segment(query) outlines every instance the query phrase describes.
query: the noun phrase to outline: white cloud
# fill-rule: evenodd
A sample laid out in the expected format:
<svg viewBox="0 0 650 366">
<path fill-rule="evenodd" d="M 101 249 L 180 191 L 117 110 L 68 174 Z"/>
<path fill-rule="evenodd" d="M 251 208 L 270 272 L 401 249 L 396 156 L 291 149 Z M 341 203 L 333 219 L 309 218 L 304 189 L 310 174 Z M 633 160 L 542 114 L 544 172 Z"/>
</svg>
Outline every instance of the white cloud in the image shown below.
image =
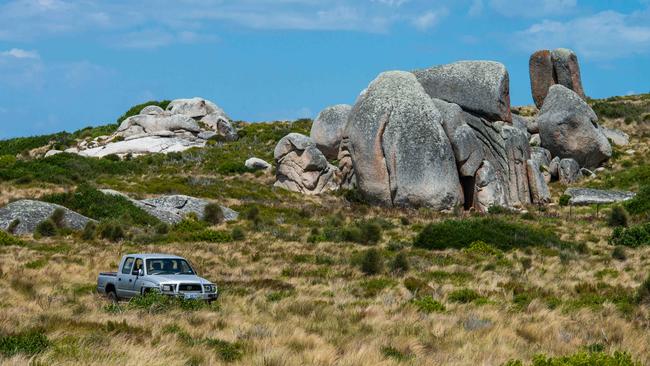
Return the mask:
<svg viewBox="0 0 650 366">
<path fill-rule="evenodd" d="M 601 60 L 607 60 L 625 57 L 637 54 L 645 54 L 650 53 L 650 14 L 646 12 L 639 12 L 627 14 L 611 11 L 606 11 L 589 16 L 581 17 L 565 22 L 545 20 L 515 34 L 515 42 L 523 49 L 529 52 L 539 49 L 550 49 L 560 47 L 572 48 L 581 56 Z"/>
<path fill-rule="evenodd" d="M 468 12 L 468 15 L 473 16 L 473 17 L 481 15 L 483 13 L 484 7 L 483 0 L 473 0 L 473 2 Z"/>
<path fill-rule="evenodd" d="M 10 49 L 11 50 L 0 52 L 1 57 L 2 56 L 6 56 L 15 58 L 20 59 L 39 59 L 40 57 L 39 53 L 35 51 L 29 51 L 21 49 L 14 48 Z"/>
<path fill-rule="evenodd" d="M 577 0 L 490 0 L 490 6 L 496 11 L 504 16 L 515 17 L 526 17 L 533 18 L 554 15 L 565 14 L 573 10 L 577 7 Z"/>
<path fill-rule="evenodd" d="M 418 29 L 422 31 L 427 30 L 435 26 L 444 18 L 449 14 L 448 8 L 442 8 L 435 11 L 428 11 L 412 20 L 412 24 Z"/>
<path fill-rule="evenodd" d="M 6 0 L 0 4 L 0 41 L 19 42 L 84 33 L 96 35 L 100 39 L 116 40 L 121 38 L 124 43 L 133 47 L 160 47 L 174 43 L 187 42 L 187 35 L 196 34 L 201 41 L 215 24 L 230 23 L 244 28 L 263 29 L 311 30 L 341 30 L 371 32 L 387 32 L 395 23 L 409 23 L 419 28 L 428 28 L 434 25 L 443 14 L 440 10 L 430 11 L 429 9 L 443 9 L 448 0 L 372 0 L 368 1 L 348 0 L 241 0 L 235 1 L 213 0 L 115 0 L 108 1 L 98 0 Z M 138 41 L 133 37 L 147 32 L 154 37 L 151 42 Z"/>
</svg>

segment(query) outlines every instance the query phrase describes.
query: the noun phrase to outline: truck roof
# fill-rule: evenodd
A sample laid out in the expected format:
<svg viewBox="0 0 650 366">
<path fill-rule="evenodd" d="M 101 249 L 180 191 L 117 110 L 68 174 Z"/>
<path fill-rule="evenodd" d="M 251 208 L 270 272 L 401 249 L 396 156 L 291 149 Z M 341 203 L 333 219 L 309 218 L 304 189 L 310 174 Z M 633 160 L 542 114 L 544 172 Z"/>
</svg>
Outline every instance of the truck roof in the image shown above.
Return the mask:
<svg viewBox="0 0 650 366">
<path fill-rule="evenodd" d="M 185 258 L 175 255 L 171 254 L 157 253 L 136 253 L 132 254 L 128 254 L 124 256 L 130 256 L 137 257 L 145 259 L 160 258 L 176 258 L 183 259 Z"/>
</svg>

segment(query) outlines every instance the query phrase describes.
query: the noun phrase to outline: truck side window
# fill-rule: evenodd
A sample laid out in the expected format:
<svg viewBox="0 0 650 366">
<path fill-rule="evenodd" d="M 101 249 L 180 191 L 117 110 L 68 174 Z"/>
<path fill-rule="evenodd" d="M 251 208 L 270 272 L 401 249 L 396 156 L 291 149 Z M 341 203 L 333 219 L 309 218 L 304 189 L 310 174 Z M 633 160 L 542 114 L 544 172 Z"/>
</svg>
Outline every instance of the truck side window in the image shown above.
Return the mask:
<svg viewBox="0 0 650 366">
<path fill-rule="evenodd" d="M 144 270 L 143 264 L 143 260 L 139 258 L 135 260 L 135 265 L 132 272 L 132 275 L 137 275 L 139 270 L 142 269 Z"/>
<path fill-rule="evenodd" d="M 122 274 L 130 274 L 131 272 L 132 266 L 133 268 L 134 258 L 132 257 L 128 257 L 125 261 L 122 270 Z"/>
</svg>

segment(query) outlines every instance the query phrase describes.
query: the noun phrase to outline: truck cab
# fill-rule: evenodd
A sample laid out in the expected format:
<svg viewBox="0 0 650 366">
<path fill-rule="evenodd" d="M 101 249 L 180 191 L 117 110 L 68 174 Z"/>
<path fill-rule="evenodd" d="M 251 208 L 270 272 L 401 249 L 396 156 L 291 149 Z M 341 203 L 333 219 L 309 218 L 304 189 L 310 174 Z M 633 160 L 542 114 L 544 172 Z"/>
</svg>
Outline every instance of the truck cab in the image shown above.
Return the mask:
<svg viewBox="0 0 650 366">
<path fill-rule="evenodd" d="M 122 257 L 117 272 L 103 272 L 98 275 L 97 291 L 106 295 L 113 300 L 128 299 L 145 294 L 150 291 L 157 291 L 165 295 L 174 296 L 190 299 L 197 299 L 209 301 L 215 300 L 218 296 L 217 286 L 211 282 L 197 275 L 195 271 L 187 260 L 179 256 L 163 254 L 129 254 Z"/>
</svg>

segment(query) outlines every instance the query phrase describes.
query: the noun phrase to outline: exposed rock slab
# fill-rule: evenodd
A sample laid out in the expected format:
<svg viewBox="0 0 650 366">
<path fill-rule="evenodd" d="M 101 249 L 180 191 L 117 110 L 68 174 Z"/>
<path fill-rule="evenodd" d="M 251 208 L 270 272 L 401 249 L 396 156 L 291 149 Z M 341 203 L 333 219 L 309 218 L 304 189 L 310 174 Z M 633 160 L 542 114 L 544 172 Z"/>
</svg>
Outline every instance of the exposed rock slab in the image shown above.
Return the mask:
<svg viewBox="0 0 650 366">
<path fill-rule="evenodd" d="M 63 226 L 74 230 L 81 230 L 85 227 L 87 223 L 93 220 L 68 209 L 62 206 L 56 204 L 32 200 L 20 200 L 8 204 L 0 209 L 0 229 L 5 230 L 9 227 L 14 220 L 18 220 L 18 224 L 13 233 L 17 235 L 23 235 L 33 233 L 38 225 L 51 217 L 55 210 L 62 209 L 64 212 L 62 223 Z"/>
<path fill-rule="evenodd" d="M 570 204 L 575 205 L 607 204 L 621 202 L 629 200 L 635 197 L 636 194 L 632 192 L 627 192 L 604 190 L 585 188 L 568 188 L 564 194 L 570 196 Z"/>
<path fill-rule="evenodd" d="M 329 191 L 338 189 L 339 185 L 339 177 L 338 168 L 330 164 L 320 150 L 316 149 L 316 145 L 309 137 L 296 133 L 290 133 L 279 141 L 274 151 L 274 157 L 276 164 L 276 179 L 275 186 L 292 191 L 307 194 L 318 194 Z"/>
<path fill-rule="evenodd" d="M 174 100 L 168 105 L 167 110 L 173 114 L 177 114 L 187 116 L 191 118 L 200 118 L 214 113 L 222 115 L 226 115 L 224 111 L 214 103 L 205 99 L 198 97 L 186 99 L 178 99 Z"/>
<path fill-rule="evenodd" d="M 137 155 L 153 153 L 162 153 L 179 152 L 187 150 L 194 147 L 205 147 L 205 140 L 197 139 L 192 140 L 184 138 L 171 137 L 143 136 L 145 137 L 111 143 L 101 146 L 79 151 L 79 155 L 90 157 L 97 157 L 99 158 L 114 154 L 119 155 L 123 155 L 130 154 Z"/>
<path fill-rule="evenodd" d="M 457 104 L 465 110 L 481 115 L 493 121 L 497 120 L 511 122 L 512 116 L 510 108 L 509 75 L 504 65 L 498 62 L 486 61 L 461 61 L 455 63 L 414 71 L 414 73 L 426 91 L 431 97 L 440 99 Z"/>
<path fill-rule="evenodd" d="M 439 210 L 448 210 L 464 202 L 453 151 L 442 125 L 442 116 L 429 96 L 413 74 L 406 72 L 394 71 L 380 74 L 369 86 L 366 92 L 362 93 L 352 110 L 346 132 L 349 139 L 349 148 L 354 166 L 354 172 L 358 188 L 369 202 L 386 206 L 430 207 Z"/>
<path fill-rule="evenodd" d="M 321 111 L 313 123 L 310 133 L 311 139 L 315 142 L 318 149 L 329 159 L 336 159 L 338 155 L 340 145 L 352 106 L 343 104 L 328 107 Z"/>
<path fill-rule="evenodd" d="M 169 195 L 153 198 L 141 200 L 135 200 L 123 193 L 108 189 L 101 190 L 104 194 L 117 195 L 126 198 L 136 206 L 142 209 L 151 215 L 168 224 L 175 224 L 181 222 L 186 215 L 191 214 L 195 214 L 199 219 L 203 219 L 204 215 L 205 207 L 212 202 L 208 200 L 184 195 Z M 237 219 L 239 214 L 235 211 L 225 206 L 221 206 L 225 221 L 233 221 Z"/>
<path fill-rule="evenodd" d="M 170 131 L 183 130 L 197 133 L 201 131 L 197 122 L 193 119 L 187 116 L 182 115 L 156 114 L 142 114 L 130 117 L 123 121 L 118 128 L 116 135 L 121 136 L 126 138 L 131 136 L 145 134 L 155 134 L 161 131 Z"/>
<path fill-rule="evenodd" d="M 612 153 L 611 146 L 598 124 L 598 118 L 594 112 L 578 94 L 561 85 L 553 85 L 550 89 L 543 106 L 537 119 L 540 130 L 541 146 L 548 149 L 553 155 L 563 158 L 574 158 L 580 166 L 588 168 L 596 168 L 604 161 L 610 158 Z"/>
</svg>

